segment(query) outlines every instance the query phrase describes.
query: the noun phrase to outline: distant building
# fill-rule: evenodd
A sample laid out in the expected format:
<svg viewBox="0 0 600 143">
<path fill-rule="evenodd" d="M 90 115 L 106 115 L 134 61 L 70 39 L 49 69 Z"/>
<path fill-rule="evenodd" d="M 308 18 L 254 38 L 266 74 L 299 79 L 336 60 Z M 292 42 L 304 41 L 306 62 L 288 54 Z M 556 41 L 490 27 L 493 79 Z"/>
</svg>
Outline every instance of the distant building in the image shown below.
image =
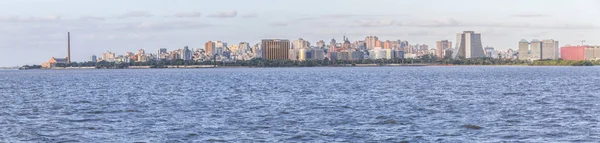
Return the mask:
<svg viewBox="0 0 600 143">
<path fill-rule="evenodd" d="M 389 49 L 382 49 L 381 47 L 375 47 L 374 49 L 370 50 L 369 51 L 369 58 L 374 60 L 379 59 L 391 59 L 391 50 Z M 388 50 L 389 50 L 389 54 L 388 55 Z"/>
<path fill-rule="evenodd" d="M 206 56 L 213 57 L 215 53 L 214 54 L 215 48 L 215 43 L 211 41 L 209 41 L 205 43 L 205 47 L 204 48 Z"/>
<path fill-rule="evenodd" d="M 138 54 L 136 54 L 137 60 L 136 62 L 144 62 L 148 61 L 147 57 L 145 53 L 145 50 L 144 49 L 140 49 L 139 51 L 138 49 Z"/>
<path fill-rule="evenodd" d="M 497 58 L 496 52 L 494 48 L 492 47 L 485 47 L 484 50 L 487 58 Z"/>
<path fill-rule="evenodd" d="M 535 60 L 543 59 L 542 58 L 542 41 L 535 39 L 533 39 L 530 43 L 530 59 Z"/>
<path fill-rule="evenodd" d="M 524 40 L 519 41 L 518 48 L 518 59 L 521 60 L 530 60 L 529 47 L 529 42 L 527 40 L 523 39 Z"/>
<path fill-rule="evenodd" d="M 265 39 L 261 41 L 261 44 L 262 58 L 268 60 L 285 60 L 289 59 L 289 57 L 290 41 L 286 39 Z"/>
<path fill-rule="evenodd" d="M 293 49 L 308 48 L 310 47 L 310 42 L 307 41 L 301 38 L 298 39 L 293 41 L 292 46 L 291 48 Z"/>
<path fill-rule="evenodd" d="M 66 58 L 56 58 L 52 57 L 48 62 L 42 63 L 42 68 L 53 68 L 57 66 L 57 64 L 64 64 L 64 65 L 68 64 L 68 59 Z"/>
<path fill-rule="evenodd" d="M 299 53 L 299 49 L 289 49 L 288 54 L 289 52 L 288 56 L 289 60 L 295 61 L 298 60 L 299 56 L 298 58 Z"/>
<path fill-rule="evenodd" d="M 380 42 L 377 36 L 367 36 L 364 41 L 366 44 L 366 48 L 367 50 L 371 50 L 375 48 L 376 47 L 380 44 Z"/>
<path fill-rule="evenodd" d="M 551 60 L 559 59 L 559 42 L 552 39 L 548 39 L 550 40 L 543 40 L 542 43 L 542 49 L 541 56 L 542 54 L 542 59 L 553 59 Z"/>
<path fill-rule="evenodd" d="M 167 59 L 168 52 L 166 48 L 160 48 L 157 53 L 157 58 L 158 60 Z"/>
<path fill-rule="evenodd" d="M 599 60 L 600 58 L 600 47 L 596 46 L 564 46 L 566 47 L 562 47 L 560 51 L 561 57 L 564 60 Z"/>
<path fill-rule="evenodd" d="M 109 52 L 105 53 L 102 53 L 102 60 L 105 61 L 110 62 L 114 62 L 115 58 L 115 53 Z"/>
<path fill-rule="evenodd" d="M 457 41 L 456 49 L 453 56 L 455 58 L 481 58 L 485 57 L 484 49 L 483 48 L 481 41 L 481 35 L 480 33 L 476 33 L 473 31 L 464 31 L 463 33 L 459 33 L 457 36 Z"/>
<path fill-rule="evenodd" d="M 442 41 L 437 41 L 436 44 L 436 54 L 435 54 L 437 58 L 444 58 L 445 56 L 445 50 L 452 48 L 452 42 L 450 42 L 447 40 L 440 40 Z"/>
<path fill-rule="evenodd" d="M 316 44 L 316 48 L 324 48 L 325 46 L 325 42 L 322 40 L 318 41 Z"/>
<path fill-rule="evenodd" d="M 241 54 L 250 53 L 252 50 L 250 44 L 246 42 L 242 42 L 240 43 L 239 43 L 238 47 L 237 54 Z"/>
<path fill-rule="evenodd" d="M 182 58 L 185 62 L 186 61 L 192 60 L 192 51 L 188 48 L 190 47 L 186 46 L 182 49 Z"/>
<path fill-rule="evenodd" d="M 544 40 L 542 41 L 535 39 L 530 42 L 530 59 L 532 60 L 551 59 L 558 59 L 559 57 L 559 50 L 558 45 L 559 45 L 558 41 L 552 40 Z"/>
<path fill-rule="evenodd" d="M 90 59 L 90 62 L 97 62 L 97 56 L 96 55 L 92 55 Z"/>
<path fill-rule="evenodd" d="M 319 60 L 323 60 L 325 56 L 325 54 L 324 50 L 319 48 L 315 48 L 314 50 L 313 48 L 312 56 L 313 58 L 311 59 Z"/>
</svg>

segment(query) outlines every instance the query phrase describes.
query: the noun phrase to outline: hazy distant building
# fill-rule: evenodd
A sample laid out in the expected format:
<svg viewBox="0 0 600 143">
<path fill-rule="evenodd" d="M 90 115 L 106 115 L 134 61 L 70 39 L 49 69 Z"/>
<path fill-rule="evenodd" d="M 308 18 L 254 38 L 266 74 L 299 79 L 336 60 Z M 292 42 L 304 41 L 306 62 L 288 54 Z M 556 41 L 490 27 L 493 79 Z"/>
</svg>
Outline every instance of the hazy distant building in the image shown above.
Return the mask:
<svg viewBox="0 0 600 143">
<path fill-rule="evenodd" d="M 542 59 L 542 41 L 535 39 L 530 42 L 530 58 L 533 60 L 537 60 Z"/>
<path fill-rule="evenodd" d="M 560 49 L 560 54 L 562 59 L 565 60 L 599 60 L 600 58 L 600 47 L 596 46 L 565 46 Z"/>
<path fill-rule="evenodd" d="M 105 53 L 102 53 L 102 60 L 105 61 L 110 62 L 114 62 L 115 58 L 115 53 L 109 52 Z"/>
<path fill-rule="evenodd" d="M 289 57 L 290 41 L 286 39 L 265 39 L 261 41 L 261 45 L 262 55 L 263 59 L 270 60 L 285 60 L 289 59 Z"/>
<path fill-rule="evenodd" d="M 559 42 L 552 39 L 548 39 L 550 40 L 543 40 L 542 43 L 541 59 L 551 59 L 556 60 L 554 59 L 559 59 Z"/>
<path fill-rule="evenodd" d="M 90 62 L 97 62 L 97 56 L 96 55 L 92 55 L 90 59 Z"/>
<path fill-rule="evenodd" d="M 532 60 L 551 59 L 557 59 L 559 58 L 558 47 L 558 41 L 551 40 L 547 40 L 541 41 L 535 39 L 530 42 L 530 57 Z"/>
<path fill-rule="evenodd" d="M 248 53 L 252 51 L 250 44 L 246 42 L 242 42 L 237 46 L 239 46 L 237 52 L 239 54 L 243 54 Z"/>
<path fill-rule="evenodd" d="M 452 48 L 452 42 L 450 42 L 447 40 L 443 40 L 441 41 L 437 41 L 436 44 L 436 57 L 440 58 L 444 58 L 445 56 L 445 51 L 448 49 Z"/>
<path fill-rule="evenodd" d="M 380 42 L 377 36 L 368 36 L 365 38 L 366 48 L 367 50 L 371 50 L 375 48 L 376 47 L 378 46 L 376 45 L 380 45 Z"/>
<path fill-rule="evenodd" d="M 325 58 L 325 54 L 324 50 L 319 48 L 315 48 L 314 50 L 313 48 L 312 55 L 313 58 L 311 59 L 319 60 L 323 60 Z"/>
<path fill-rule="evenodd" d="M 205 43 L 205 48 L 204 46 L 205 53 L 207 56 L 212 57 L 215 53 L 214 54 L 215 48 L 215 43 L 211 41 L 209 41 Z"/>
<path fill-rule="evenodd" d="M 67 65 L 68 63 L 68 59 L 66 58 L 56 58 L 52 57 L 48 62 L 42 63 L 41 67 L 44 68 L 53 68 L 57 66 L 59 64 Z"/>
<path fill-rule="evenodd" d="M 293 41 L 292 46 L 291 48 L 293 49 L 308 48 L 310 47 L 310 42 L 307 41 L 301 38 L 298 39 Z"/>
<path fill-rule="evenodd" d="M 192 60 L 192 51 L 187 47 L 189 46 L 185 46 L 181 51 L 183 52 L 181 52 L 182 58 L 185 62 L 186 61 Z"/>
<path fill-rule="evenodd" d="M 519 41 L 518 50 L 518 59 L 521 60 L 528 60 L 530 59 L 529 48 L 529 42 L 527 40 L 523 39 L 524 40 Z"/>
<path fill-rule="evenodd" d="M 289 60 L 295 61 L 298 60 L 299 49 L 289 49 L 288 52 L 288 56 Z"/>
<path fill-rule="evenodd" d="M 484 50 L 487 58 L 496 58 L 497 56 L 495 50 L 495 48 L 491 47 L 485 47 Z"/>
<path fill-rule="evenodd" d="M 483 47 L 481 41 L 481 35 L 480 33 L 476 33 L 473 31 L 464 31 L 463 33 L 459 33 L 457 36 L 457 43 L 455 48 L 456 48 L 455 52 L 453 56 L 455 58 L 481 58 L 485 57 L 485 55 Z"/>
</svg>

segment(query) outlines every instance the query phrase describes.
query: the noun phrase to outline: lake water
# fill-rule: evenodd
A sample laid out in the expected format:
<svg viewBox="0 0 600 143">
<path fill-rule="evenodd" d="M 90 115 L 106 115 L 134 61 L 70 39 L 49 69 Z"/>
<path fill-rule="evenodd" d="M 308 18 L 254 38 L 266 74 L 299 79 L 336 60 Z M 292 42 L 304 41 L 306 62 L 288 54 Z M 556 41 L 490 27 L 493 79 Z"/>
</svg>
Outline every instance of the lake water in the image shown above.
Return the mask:
<svg viewBox="0 0 600 143">
<path fill-rule="evenodd" d="M 210 69 L 151 69 L 129 70 L 58 70 L 0 71 L 0 142 L 404 142 L 595 142 L 600 140 L 600 67 L 465 67 L 375 67 L 353 68 L 250 68 Z M 479 129 L 465 128 L 468 124 L 483 127 Z"/>
</svg>

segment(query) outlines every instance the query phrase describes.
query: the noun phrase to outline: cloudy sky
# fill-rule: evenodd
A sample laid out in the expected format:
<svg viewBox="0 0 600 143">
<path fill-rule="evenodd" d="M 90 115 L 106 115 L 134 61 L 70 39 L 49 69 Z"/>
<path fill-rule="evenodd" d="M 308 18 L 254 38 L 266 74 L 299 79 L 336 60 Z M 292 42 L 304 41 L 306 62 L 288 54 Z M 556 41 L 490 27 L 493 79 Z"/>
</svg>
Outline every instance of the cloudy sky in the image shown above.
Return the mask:
<svg viewBox="0 0 600 143">
<path fill-rule="evenodd" d="M 300 1 L 282 0 L 2 0 L 0 11 L 0 66 L 11 66 L 29 64 L 40 64 L 52 57 L 66 57 L 66 34 L 69 30 L 72 34 L 72 55 L 74 61 L 87 61 L 91 55 L 99 55 L 107 50 L 121 54 L 127 51 L 136 51 L 142 48 L 152 53 L 159 48 L 177 49 L 187 45 L 193 48 L 203 48 L 203 43 L 210 40 L 219 40 L 234 44 L 244 41 L 256 43 L 265 38 L 285 38 L 289 39 L 304 38 L 314 43 L 318 40 L 340 39 L 345 33 L 352 41 L 364 39 L 366 35 L 374 35 L 386 40 L 406 40 L 413 44 L 428 44 L 433 46 L 437 40 L 448 39 L 455 42 L 457 33 L 466 30 L 473 30 L 482 34 L 482 44 L 502 49 L 516 48 L 519 39 L 552 39 L 559 40 L 561 45 L 568 44 L 581 44 L 580 40 L 586 40 L 588 44 L 600 44 L 600 1 L 592 0 L 304 0 Z"/>
</svg>

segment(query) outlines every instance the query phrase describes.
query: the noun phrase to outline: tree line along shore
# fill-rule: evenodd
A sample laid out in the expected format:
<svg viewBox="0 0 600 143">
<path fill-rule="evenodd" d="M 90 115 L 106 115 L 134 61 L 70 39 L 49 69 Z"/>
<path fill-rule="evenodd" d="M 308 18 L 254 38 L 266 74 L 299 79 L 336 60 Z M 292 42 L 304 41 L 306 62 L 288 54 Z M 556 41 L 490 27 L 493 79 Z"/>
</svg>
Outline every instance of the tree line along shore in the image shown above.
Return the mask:
<svg viewBox="0 0 600 143">
<path fill-rule="evenodd" d="M 104 61 L 96 62 L 81 62 L 83 63 L 73 62 L 70 64 L 56 64 L 55 68 L 83 68 L 108 69 L 120 69 L 137 67 L 156 68 L 160 68 L 209 67 L 302 67 L 341 66 L 363 66 L 368 65 L 372 66 L 415 65 L 442 65 L 446 66 L 459 65 L 508 65 L 531 66 L 589 66 L 600 65 L 600 61 L 583 61 L 553 60 L 538 60 L 534 61 L 514 60 L 507 60 L 483 58 L 465 59 L 438 59 L 432 58 L 410 59 L 381 59 L 373 60 L 369 59 L 359 60 L 330 60 L 326 58 L 323 60 L 307 60 L 303 61 L 285 60 L 267 60 L 258 58 L 253 60 L 241 61 L 195 61 L 173 60 L 152 60 L 145 62 L 120 62 L 122 63 Z M 19 69 L 41 69 L 41 65 L 25 65 Z"/>
</svg>

